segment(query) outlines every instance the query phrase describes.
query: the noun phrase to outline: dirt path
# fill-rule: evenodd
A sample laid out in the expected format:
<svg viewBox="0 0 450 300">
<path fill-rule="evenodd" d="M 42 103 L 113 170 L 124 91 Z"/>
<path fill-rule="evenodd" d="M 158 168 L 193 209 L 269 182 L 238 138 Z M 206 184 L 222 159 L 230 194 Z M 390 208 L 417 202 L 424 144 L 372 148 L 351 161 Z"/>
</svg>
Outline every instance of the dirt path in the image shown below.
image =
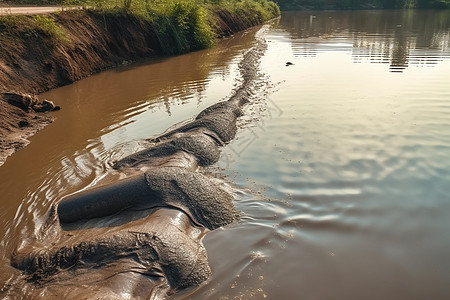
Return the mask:
<svg viewBox="0 0 450 300">
<path fill-rule="evenodd" d="M 39 14 L 46 14 L 62 10 L 62 6 L 25 6 L 9 6 L 5 4 L 1 3 L 1 0 L 0 2 L 0 15 L 21 15 L 34 14 L 32 15 Z"/>
</svg>

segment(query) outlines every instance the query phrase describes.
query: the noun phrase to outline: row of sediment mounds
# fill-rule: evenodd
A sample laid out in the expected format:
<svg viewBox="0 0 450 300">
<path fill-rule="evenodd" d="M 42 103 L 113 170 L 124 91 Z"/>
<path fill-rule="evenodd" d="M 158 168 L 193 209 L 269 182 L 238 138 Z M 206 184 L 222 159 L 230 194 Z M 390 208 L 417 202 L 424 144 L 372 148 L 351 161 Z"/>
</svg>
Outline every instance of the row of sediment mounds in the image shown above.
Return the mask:
<svg viewBox="0 0 450 300">
<path fill-rule="evenodd" d="M 38 19 L 34 16 L 8 16 L 0 19 L 0 166 L 4 163 L 7 157 L 30 142 L 26 139 L 52 121 L 52 117 L 38 112 L 44 110 L 51 110 L 42 99 L 32 96 L 56 87 L 72 83 L 93 74 L 112 67 L 163 55 L 197 49 L 204 46 L 192 42 L 193 34 L 188 35 L 185 42 L 178 41 L 178 30 L 184 31 L 187 26 L 186 21 L 173 17 L 171 23 L 160 25 L 148 19 L 124 11 L 70 10 L 47 15 Z M 244 13 L 238 9 L 235 14 L 218 8 L 211 12 L 211 29 L 217 37 L 226 37 L 261 23 L 265 20 L 258 14 L 248 11 Z M 180 8 L 180 16 L 187 13 L 186 8 Z M 28 98 L 37 100 L 37 103 L 29 103 Z M 275 10 L 272 17 L 278 17 Z M 161 26 L 166 29 L 158 30 Z"/>
<path fill-rule="evenodd" d="M 185 288 L 196 286 L 207 280 L 211 274 L 206 251 L 201 240 L 207 232 L 230 224 L 239 220 L 239 214 L 233 203 L 234 198 L 212 179 L 201 173 L 202 168 L 216 163 L 219 159 L 222 147 L 234 138 L 237 131 L 237 120 L 243 113 L 242 108 L 249 100 L 257 74 L 258 61 L 266 46 L 263 41 L 259 41 L 254 48 L 247 52 L 239 66 L 243 80 L 230 99 L 206 108 L 192 120 L 177 128 L 147 141 L 152 146 L 119 160 L 112 166 L 117 172 L 126 174 L 133 169 L 137 174 L 111 184 L 96 187 L 67 196 L 57 203 L 49 214 L 49 221 L 40 229 L 49 231 L 52 226 L 60 228 L 59 236 L 50 242 L 43 241 L 19 250 L 12 256 L 12 266 L 21 270 L 24 277 L 34 288 L 33 296 L 53 295 L 57 298 L 119 299 L 125 293 L 134 299 L 158 299 Z"/>
</svg>

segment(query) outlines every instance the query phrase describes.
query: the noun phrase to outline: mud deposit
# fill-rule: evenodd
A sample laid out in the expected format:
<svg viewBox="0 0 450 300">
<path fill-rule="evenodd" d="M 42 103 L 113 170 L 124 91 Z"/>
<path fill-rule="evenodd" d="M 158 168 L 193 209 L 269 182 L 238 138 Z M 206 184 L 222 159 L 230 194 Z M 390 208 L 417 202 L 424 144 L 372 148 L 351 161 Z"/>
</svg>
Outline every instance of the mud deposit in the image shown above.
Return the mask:
<svg viewBox="0 0 450 300">
<path fill-rule="evenodd" d="M 155 299 L 164 298 L 187 288 L 198 286 L 207 280 L 211 274 L 206 251 L 202 242 L 203 237 L 209 232 L 238 221 L 240 216 L 234 205 L 233 193 L 217 180 L 206 174 L 202 174 L 204 169 L 218 161 L 223 147 L 234 138 L 238 130 L 237 123 L 245 105 L 250 106 L 258 76 L 259 61 L 266 48 L 265 40 L 258 38 L 256 44 L 244 56 L 238 68 L 242 79 L 230 98 L 206 108 L 193 118 L 159 136 L 141 142 L 146 149 L 119 158 L 113 165 L 109 176 L 118 179 L 111 183 L 103 184 L 101 179 L 94 187 L 68 195 L 53 205 L 38 230 L 36 238 L 19 244 L 11 257 L 11 265 L 17 269 L 2 289 L 3 299 L 15 299 L 23 297 L 30 299 L 92 298 L 101 299 Z"/>
<path fill-rule="evenodd" d="M 150 21 L 129 14 L 102 13 L 93 11 L 67 11 L 47 16 L 63 31 L 66 40 L 62 41 L 53 39 L 46 33 L 30 27 L 31 16 L 25 16 L 12 27 L 7 19 L 0 21 L 0 87 L 0 165 L 2 165 L 8 156 L 29 143 L 28 138 L 53 120 L 53 116 L 38 114 L 26 107 L 21 110 L 7 103 L 2 94 L 12 92 L 17 93 L 38 94 L 60 86 L 69 84 L 103 70 L 162 55 L 166 55 L 162 49 L 165 42 L 159 39 Z M 255 25 L 261 24 L 259 17 L 247 15 L 234 16 L 220 10 L 215 12 L 215 20 L 212 29 L 219 38 L 231 35 Z M 187 50 L 199 50 L 197 45 L 188 45 Z"/>
<path fill-rule="evenodd" d="M 448 80 L 450 76 L 450 11 L 404 11 L 316 12 L 285 13 L 279 22 L 261 33 L 268 46 L 257 64 L 259 71 L 245 98 L 249 103 L 222 116 L 228 118 L 238 115 L 236 136 L 227 144 L 215 131 L 211 118 L 198 122 L 211 111 L 219 112 L 245 80 L 238 66 L 249 49 L 255 49 L 255 31 L 247 31 L 224 40 L 212 49 L 107 71 L 45 94 L 46 99 L 64 101 L 58 118 L 34 136 L 31 144 L 10 157 L 0 169 L 0 283 L 4 283 L 0 298 L 52 298 L 103 297 L 129 299 L 176 292 L 168 299 L 363 299 L 367 300 L 392 299 L 450 299 L 450 230 L 450 114 Z M 133 193 L 127 202 L 112 197 L 117 206 L 100 218 L 61 222 L 57 211 L 66 212 L 58 203 L 85 200 L 87 212 L 98 212 L 89 200 L 92 194 L 106 195 L 118 185 L 137 184 L 143 196 Z M 232 198 L 229 212 L 239 211 L 239 221 L 212 230 L 211 212 L 192 205 L 191 199 L 197 198 L 182 181 L 166 171 L 178 168 L 218 195 L 203 202 L 202 208 Z M 198 256 L 192 273 L 182 271 L 195 260 L 180 260 L 181 265 L 173 264 L 172 256 L 157 255 L 170 237 L 159 233 L 162 227 L 179 230 L 176 235 L 187 246 L 171 250 Z M 174 283 L 174 274 L 195 286 L 183 288 Z M 169 179 L 167 194 L 158 192 L 163 178 Z M 70 211 L 65 217 L 80 218 L 78 213 Z M 85 248 L 90 248 L 99 260 L 95 261 Z M 168 204 L 163 208 L 154 208 L 155 203 Z M 141 253 L 135 245 L 147 245 Z"/>
</svg>

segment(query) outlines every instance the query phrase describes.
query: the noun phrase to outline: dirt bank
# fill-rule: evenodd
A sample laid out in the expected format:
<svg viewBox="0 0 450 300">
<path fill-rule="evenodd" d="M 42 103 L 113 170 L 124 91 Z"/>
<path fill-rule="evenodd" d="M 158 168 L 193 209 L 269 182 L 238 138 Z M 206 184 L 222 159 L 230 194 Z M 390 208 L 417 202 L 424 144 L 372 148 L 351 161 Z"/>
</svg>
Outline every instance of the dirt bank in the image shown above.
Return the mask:
<svg viewBox="0 0 450 300">
<path fill-rule="evenodd" d="M 259 62 L 267 47 L 266 42 L 257 36 L 256 45 L 244 55 L 239 65 L 241 83 L 229 98 L 206 108 L 190 121 L 156 137 L 146 139 L 148 147 L 139 152 L 124 153 L 115 163 L 111 172 L 122 179 L 104 184 L 100 181 L 94 186 L 66 196 L 59 200 L 55 199 L 42 225 L 38 225 L 37 234 L 20 241 L 11 255 L 11 264 L 15 269 L 11 271 L 8 281 L 0 291 L 1 299 L 41 299 L 43 294 L 48 299 L 96 298 L 101 299 L 164 299 L 187 288 L 195 288 L 206 281 L 212 274 L 206 249 L 202 241 L 205 234 L 238 221 L 241 215 L 234 205 L 234 196 L 224 184 L 202 173 L 204 167 L 215 164 L 219 158 L 222 147 L 235 137 L 238 118 L 244 115 L 244 106 L 255 104 L 258 88 L 256 82 L 260 77 Z"/>
<path fill-rule="evenodd" d="M 19 108 L 7 102 L 1 94 L 9 92 L 25 93 L 35 95 L 56 87 L 68 84 L 108 68 L 158 55 L 163 54 L 161 43 L 150 21 L 129 14 L 113 13 L 102 13 L 90 11 L 69 11 L 49 15 L 39 21 L 44 21 L 41 29 L 30 28 L 25 21 L 18 21 L 11 16 L 1 20 L 0 27 L 0 165 L 14 152 L 28 144 L 27 138 L 53 120 L 48 114 L 37 113 L 31 108 L 25 107 Z M 258 18 L 232 15 L 226 11 L 216 10 L 212 27 L 218 37 L 224 37 L 261 23 Z M 62 32 L 54 32 L 55 24 Z M 21 18 L 34 18 L 31 16 L 21 16 Z"/>
</svg>

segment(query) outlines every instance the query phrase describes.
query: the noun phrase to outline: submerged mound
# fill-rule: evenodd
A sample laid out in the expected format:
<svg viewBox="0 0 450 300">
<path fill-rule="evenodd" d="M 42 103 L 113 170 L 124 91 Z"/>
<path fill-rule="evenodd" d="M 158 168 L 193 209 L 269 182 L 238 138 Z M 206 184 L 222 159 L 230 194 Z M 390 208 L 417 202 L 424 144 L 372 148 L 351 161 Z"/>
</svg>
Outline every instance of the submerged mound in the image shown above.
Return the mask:
<svg viewBox="0 0 450 300">
<path fill-rule="evenodd" d="M 118 6 L 118 1 L 75 1 L 80 5 L 87 4 L 88 10 L 69 10 L 43 16 L 0 16 L 0 106 L 2 111 L 0 121 L 0 166 L 11 153 L 23 147 L 28 143 L 25 139 L 50 122 L 51 118 L 36 117 L 34 112 L 19 115 L 15 109 L 2 94 L 13 92 L 38 94 L 53 88 L 71 83 L 108 68 L 160 55 L 177 54 L 204 48 L 211 46 L 216 38 L 228 36 L 276 17 L 280 14 L 278 7 L 275 3 L 266 0 L 244 1 L 210 2 L 177 0 L 173 1 L 124 1 Z M 17 125 L 22 121 L 28 126 Z M 33 3 L 43 2 L 37 0 Z"/>
<path fill-rule="evenodd" d="M 234 207 L 232 196 L 227 193 L 205 176 L 199 173 L 190 171 L 184 168 L 174 167 L 164 167 L 152 169 L 143 174 L 108 185 L 94 188 L 64 198 L 58 205 L 57 211 L 59 219 L 63 224 L 87 219 L 105 217 L 115 214 L 127 209 L 138 210 L 144 210 L 152 208 L 170 207 L 179 209 L 191 217 L 192 222 L 212 230 L 229 224 L 238 219 L 238 214 Z"/>
<path fill-rule="evenodd" d="M 166 278 L 171 287 L 176 290 L 199 284 L 207 279 L 211 272 L 207 260 L 206 252 L 196 231 L 192 232 L 190 220 L 185 214 L 172 210 L 163 209 L 141 220 L 128 223 L 127 225 L 109 232 L 99 234 L 100 229 L 93 229 L 83 235 L 67 238 L 46 249 L 35 249 L 28 253 L 16 253 L 12 260 L 12 265 L 28 274 L 31 280 L 42 285 L 48 284 L 57 277 L 61 280 L 69 280 L 73 276 L 78 274 L 86 276 L 85 272 L 93 268 L 98 272 L 102 273 L 102 267 L 112 265 L 115 272 L 137 272 L 144 275 L 160 278 Z M 111 276 L 111 269 L 106 269 L 105 277 Z M 129 267 L 130 263 L 133 267 L 130 271 Z"/>
<path fill-rule="evenodd" d="M 220 156 L 220 148 L 234 138 L 237 130 L 236 122 L 242 114 L 242 106 L 249 101 L 243 95 L 252 93 L 252 81 L 256 79 L 257 65 L 252 64 L 265 49 L 265 44 L 260 41 L 253 49 L 244 55 L 244 64 L 239 65 L 244 80 L 242 84 L 228 100 L 211 106 L 200 112 L 194 120 L 161 136 L 151 139 L 153 143 L 146 149 L 123 158 L 114 164 L 115 173 L 125 174 L 131 168 L 140 173 L 107 185 L 98 186 L 64 197 L 53 209 L 43 231 L 53 228 L 58 234 L 21 249 L 14 253 L 11 260 L 13 266 L 23 271 L 26 279 L 35 285 L 32 290 L 55 289 L 68 296 L 67 285 L 88 288 L 80 294 L 98 295 L 99 291 L 97 285 L 106 284 L 106 290 L 101 290 L 108 296 L 125 292 L 136 297 L 165 297 L 166 293 L 198 285 L 206 280 L 211 274 L 202 240 L 205 233 L 239 220 L 239 213 L 234 206 L 233 197 L 212 179 L 200 173 L 201 168 L 216 163 Z"/>
<path fill-rule="evenodd" d="M 167 141 L 157 143 L 153 146 L 126 157 L 116 162 L 113 166 L 114 169 L 120 169 L 140 166 L 141 165 L 158 165 L 159 158 L 164 157 L 171 156 L 178 152 L 183 151 L 188 154 L 193 155 L 201 166 L 206 166 L 214 164 L 219 160 L 220 154 L 219 146 L 222 144 L 215 133 L 205 128 L 200 128 L 202 129 L 190 131 L 176 135 L 175 133 L 172 139 L 168 139 Z"/>
</svg>

